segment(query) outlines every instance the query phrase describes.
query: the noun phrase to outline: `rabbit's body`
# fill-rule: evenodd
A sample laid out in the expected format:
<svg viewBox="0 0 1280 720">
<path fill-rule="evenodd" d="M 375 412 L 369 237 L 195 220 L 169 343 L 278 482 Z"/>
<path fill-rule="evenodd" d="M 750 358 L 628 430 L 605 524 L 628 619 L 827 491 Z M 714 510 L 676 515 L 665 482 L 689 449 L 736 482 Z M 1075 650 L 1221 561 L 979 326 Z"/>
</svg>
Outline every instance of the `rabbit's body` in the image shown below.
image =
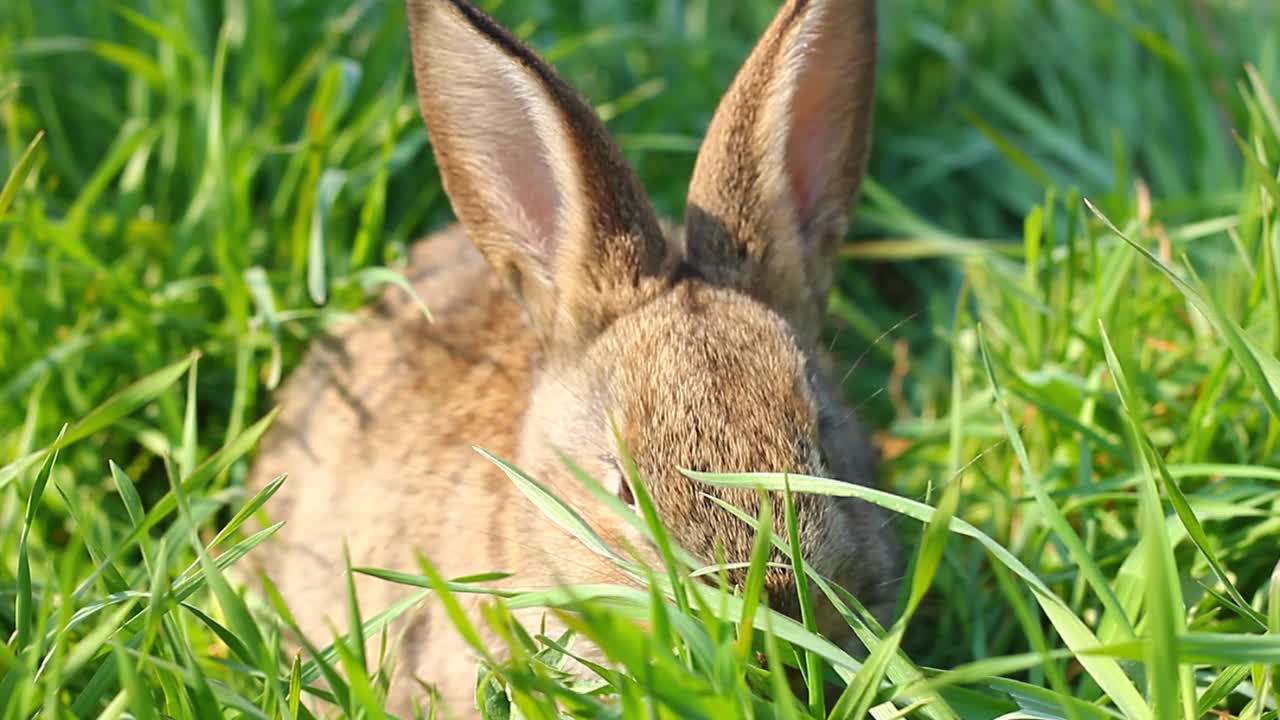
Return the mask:
<svg viewBox="0 0 1280 720">
<path fill-rule="evenodd" d="M 474 445 L 511 461 L 562 496 L 605 537 L 648 549 L 641 538 L 567 472 L 560 450 L 626 501 L 632 497 L 610 423 L 615 422 L 674 541 L 709 563 L 719 547 L 731 563 L 747 559 L 755 533 L 705 497 L 713 495 L 755 513 L 757 494 L 696 484 L 678 468 L 717 472 L 782 471 L 873 483 L 876 457 L 854 413 L 841 402 L 817 341 L 836 248 L 866 160 L 874 55 L 874 4 L 868 0 L 790 0 L 759 44 L 713 120 L 690 190 L 690 210 L 683 226 L 657 219 L 639 183 L 589 107 L 539 58 L 464 0 L 408 0 L 419 96 L 446 188 L 461 223 L 415 246 L 408 274 L 435 317 L 430 323 L 404 294 L 395 290 L 344 328 L 318 341 L 277 398 L 283 410 L 256 461 L 250 484 L 257 488 L 282 471 L 291 477 L 266 511 L 286 523 L 277 540 L 255 553 L 313 643 L 328 644 L 329 624 L 345 630 L 344 542 L 354 565 L 416 572 L 416 553 L 426 554 L 446 577 L 497 571 L 515 572 L 511 586 L 630 581 L 625 575 L 545 518 Z M 899 571 L 897 543 L 882 511 L 859 501 L 798 494 L 796 503 L 802 550 L 811 567 L 847 588 L 884 618 L 893 608 Z M 436 684 L 451 711 L 468 714 L 476 678 L 465 646 L 437 604 L 402 621 L 392 707 L 403 712 L 418 692 L 412 676 Z M 410 593 L 404 587 L 362 576 L 356 580 L 366 617 Z M 770 571 L 765 584 L 772 606 L 795 614 L 794 579 L 790 572 Z M 822 605 L 818 624 L 835 642 L 850 643 L 849 627 Z"/>
<path fill-rule="evenodd" d="M 330 628 L 347 631 L 344 543 L 356 565 L 419 572 L 415 552 L 426 553 L 446 577 L 520 569 L 519 583 L 534 587 L 555 582 L 557 566 L 578 580 L 593 567 L 599 580 L 613 580 L 595 555 L 574 543 L 525 503 L 514 485 L 471 447 L 479 446 L 503 458 L 514 457 L 527 400 L 536 342 L 512 297 L 457 225 L 414 245 L 406 275 L 419 295 L 431 302 L 432 322 L 399 288 L 386 292 L 379 301 L 316 342 L 276 396 L 281 412 L 261 448 L 250 483 L 257 490 L 283 470 L 291 475 L 267 507 L 273 519 L 287 519 L 268 551 L 256 554 L 255 569 L 265 572 L 283 593 L 301 629 L 321 648 L 332 639 Z M 399 643 L 392 712 L 407 713 L 416 676 L 432 681 L 449 707 L 466 710 L 474 691 L 475 675 L 467 660 L 472 654 L 435 603 L 406 616 L 391 637 Z M 368 618 L 412 593 L 412 588 L 355 574 L 360 605 Z M 463 602 L 474 608 L 479 596 L 463 596 Z M 370 638 L 369 652 L 377 652 L 379 638 Z"/>
</svg>

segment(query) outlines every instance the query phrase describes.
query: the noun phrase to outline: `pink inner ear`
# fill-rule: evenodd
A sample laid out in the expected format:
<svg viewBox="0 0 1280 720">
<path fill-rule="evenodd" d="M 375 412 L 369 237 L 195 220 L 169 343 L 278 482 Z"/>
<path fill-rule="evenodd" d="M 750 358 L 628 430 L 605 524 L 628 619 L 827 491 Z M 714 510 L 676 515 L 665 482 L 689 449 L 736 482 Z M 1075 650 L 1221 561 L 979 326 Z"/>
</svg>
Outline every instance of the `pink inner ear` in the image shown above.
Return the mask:
<svg viewBox="0 0 1280 720">
<path fill-rule="evenodd" d="M 792 125 L 788 142 L 788 170 L 798 222 L 803 226 L 812 221 L 818 212 L 829 178 L 827 154 L 832 151 L 829 119 L 825 115 L 818 96 L 807 93 L 797 98 L 800 102 L 792 111 Z"/>
<path fill-rule="evenodd" d="M 786 163 L 798 221 L 802 228 L 814 221 L 824 210 L 825 203 L 846 190 L 832 186 L 840 160 L 848 150 L 847 139 L 838 132 L 853 120 L 849 117 L 854 78 L 848 63 L 849 49 L 838 45 L 849 42 L 847 34 L 820 22 L 816 31 L 801 39 L 797 51 L 788 58 L 783 78 L 792 85 L 786 153 Z"/>
<path fill-rule="evenodd" d="M 561 198 L 546 146 L 537 135 L 537 124 L 528 105 L 516 96 L 509 96 L 501 102 L 501 112 L 494 112 L 486 118 L 476 118 L 483 127 L 474 129 L 478 140 L 487 144 L 486 154 L 491 158 L 491 166 L 497 170 L 496 176 L 484 182 L 492 182 L 499 195 L 503 193 L 502 184 L 506 185 L 508 211 L 516 216 L 501 221 L 515 226 L 522 239 L 545 260 L 550 260 L 561 212 Z"/>
</svg>

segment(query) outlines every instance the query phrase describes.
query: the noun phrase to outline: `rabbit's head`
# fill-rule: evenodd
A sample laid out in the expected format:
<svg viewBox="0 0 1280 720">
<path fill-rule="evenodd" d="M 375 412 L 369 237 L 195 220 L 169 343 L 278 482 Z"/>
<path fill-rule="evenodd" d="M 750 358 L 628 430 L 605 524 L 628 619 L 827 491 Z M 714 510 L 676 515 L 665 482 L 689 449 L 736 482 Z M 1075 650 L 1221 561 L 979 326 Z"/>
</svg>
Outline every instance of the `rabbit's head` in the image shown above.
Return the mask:
<svg viewBox="0 0 1280 720">
<path fill-rule="evenodd" d="M 729 562 L 748 559 L 754 532 L 706 497 L 715 495 L 753 513 L 759 507 L 756 493 L 713 488 L 686 478 L 679 468 L 716 472 L 792 472 L 867 483 L 874 472 L 874 454 L 854 416 L 841 405 L 821 366 L 819 336 L 836 248 L 843 237 L 868 154 L 876 48 L 874 0 L 789 0 L 745 63 L 713 119 L 695 167 L 683 228 L 667 229 L 658 219 L 637 178 L 593 111 L 550 67 L 499 25 L 463 0 L 408 0 L 409 19 L 419 100 L 452 206 L 473 241 L 518 298 L 543 349 L 516 464 L 572 499 L 584 499 L 561 459 L 561 451 L 624 498 L 632 498 L 612 432 L 615 422 L 663 519 L 678 544 L 710 561 L 720 545 Z M 890 529 L 880 512 L 860 502 L 801 494 L 796 505 L 803 552 L 812 566 L 881 610 L 892 601 L 897 560 Z M 773 607 L 794 611 L 793 578 L 786 572 L 771 573 L 766 586 Z"/>
</svg>

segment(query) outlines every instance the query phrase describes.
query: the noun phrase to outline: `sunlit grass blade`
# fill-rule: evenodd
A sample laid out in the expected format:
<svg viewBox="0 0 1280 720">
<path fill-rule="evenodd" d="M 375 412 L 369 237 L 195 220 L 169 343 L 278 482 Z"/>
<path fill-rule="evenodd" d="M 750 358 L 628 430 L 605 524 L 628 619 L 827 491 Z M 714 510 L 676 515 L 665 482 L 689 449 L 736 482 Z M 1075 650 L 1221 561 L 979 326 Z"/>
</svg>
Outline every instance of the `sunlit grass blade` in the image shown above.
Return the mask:
<svg viewBox="0 0 1280 720">
<path fill-rule="evenodd" d="M 297 720 L 301 706 L 302 684 L 302 669 L 301 653 L 297 653 L 294 657 L 290 670 L 287 697 L 287 706 L 291 720 Z"/>
<path fill-rule="evenodd" d="M 4 217 L 8 212 L 21 186 L 34 166 L 37 156 L 36 152 L 44 138 L 44 131 L 39 131 L 33 138 L 9 173 L 4 185 L 0 187 L 0 218 Z"/>
<path fill-rule="evenodd" d="M 113 649 L 113 656 L 116 660 L 115 664 L 119 671 L 122 684 L 129 695 L 131 702 L 130 706 L 133 714 L 139 720 L 159 720 L 153 701 L 153 697 L 148 687 L 143 684 L 138 665 L 134 663 L 121 646 L 115 645 Z"/>
<path fill-rule="evenodd" d="M 633 498 L 658 549 L 677 608 L 683 614 L 690 615 L 691 607 L 683 578 L 688 569 L 679 564 L 681 558 L 686 556 L 684 550 L 673 541 L 657 511 L 656 505 L 628 445 L 616 418 L 610 417 L 610 424 L 615 443 L 621 451 L 625 474 L 623 481 L 629 483 Z"/>
<path fill-rule="evenodd" d="M 345 172 L 330 169 L 325 171 L 320 178 L 310 226 L 307 283 L 311 299 L 317 305 L 324 305 L 328 297 L 325 237 L 325 225 L 330 209 L 347 181 Z"/>
<path fill-rule="evenodd" d="M 743 587 L 743 610 L 738 632 L 737 649 L 740 660 L 745 662 L 752 649 L 754 636 L 753 623 L 764 589 L 764 582 L 771 549 L 771 534 L 773 530 L 773 510 L 772 505 L 762 491 L 756 535 L 752 550 L 749 567 Z"/>
<path fill-rule="evenodd" d="M 16 597 L 14 649 L 20 652 L 27 650 L 33 640 L 34 632 L 35 616 L 29 544 L 31 528 L 35 520 L 36 513 L 58 457 L 58 448 L 66 436 L 67 429 L 65 425 L 54 442 L 54 449 L 47 455 L 34 480 L 28 494 L 21 532 L 18 543 L 18 563 L 16 583 Z"/>
<path fill-rule="evenodd" d="M 125 590 L 128 585 L 116 564 L 107 558 L 108 554 L 100 546 L 95 532 L 99 523 L 96 514 L 92 520 L 86 513 L 77 495 L 62 487 L 54 486 L 63 504 L 83 539 L 84 547 L 92 561 L 102 569 L 102 579 L 107 593 L 117 593 Z"/>
<path fill-rule="evenodd" d="M 1234 357 L 1259 394 L 1273 416 L 1280 418 L 1280 369 L 1280 361 L 1257 349 L 1256 345 L 1219 305 L 1205 296 L 1188 282 L 1175 273 L 1147 249 L 1128 237 L 1086 199 L 1086 204 L 1111 231 L 1123 239 L 1166 276 L 1182 293 L 1212 324 L 1231 350 Z"/>
<path fill-rule="evenodd" d="M 1269 196 L 1275 202 L 1280 203 L 1280 180 L 1276 180 L 1275 171 L 1267 167 L 1245 140 L 1233 129 L 1232 135 L 1248 165 L 1252 167 Z"/>
<path fill-rule="evenodd" d="M 1207 633 L 1199 632 L 1186 632 L 1179 638 L 1178 653 L 1175 658 L 1179 663 L 1222 666 L 1245 665 L 1273 665 L 1280 661 L 1280 634 Z M 1143 659 L 1147 650 L 1146 643 L 1140 640 L 1094 648 L 1090 654 L 1138 660 Z"/>
<path fill-rule="evenodd" d="M 710 484 L 731 487 L 763 488 L 775 491 L 783 491 L 789 478 L 793 490 L 844 497 L 856 497 L 922 522 L 930 522 L 936 511 L 927 505 L 871 488 L 817 477 L 766 473 L 720 474 L 685 471 L 691 477 Z M 1070 607 L 1022 562 L 999 543 L 972 525 L 955 517 L 950 524 L 950 531 L 975 539 L 1031 589 L 1040 606 L 1068 646 L 1080 653 L 1101 645 L 1096 637 Z M 1117 663 L 1099 658 L 1082 655 L 1080 661 L 1126 715 L 1145 720 L 1150 717 L 1150 712 L 1139 692 Z"/>
<path fill-rule="evenodd" d="M 476 451 L 503 470 L 520 491 L 541 511 L 594 552 L 604 557 L 622 563 L 622 559 L 586 521 L 576 510 L 551 492 L 542 484 L 511 464 L 477 447 Z"/>
<path fill-rule="evenodd" d="M 154 399 L 169 388 L 187 371 L 194 360 L 193 356 L 171 365 L 139 380 L 110 398 L 68 428 L 55 443 L 41 451 L 30 454 L 0 469 L 0 489 L 12 481 L 14 477 L 40 462 L 48 454 L 84 438 L 108 426 Z"/>
<path fill-rule="evenodd" d="M 1250 669 L 1249 665 L 1235 665 L 1226 667 L 1200 696 L 1197 703 L 1196 712 L 1198 717 L 1220 708 L 1220 704 L 1224 701 L 1244 683 L 1249 679 Z"/>
<path fill-rule="evenodd" d="M 811 582 L 822 592 L 826 599 L 853 629 L 860 641 L 874 653 L 887 644 L 888 660 L 882 671 L 900 686 L 914 686 L 923 680 L 923 673 L 898 649 L 903 633 L 895 631 L 905 626 L 907 618 L 902 618 L 889 636 L 854 596 L 833 585 L 825 578 L 815 573 L 804 563 L 796 563 L 792 564 L 799 564 Z M 955 720 L 958 716 L 942 697 L 925 689 L 919 695 L 923 716 L 937 720 Z M 758 532 L 759 526 L 756 520 L 742 510 L 715 497 L 719 506 Z M 792 550 L 788 542 L 774 535 L 774 547 L 781 552 L 791 554 Z M 852 702 L 858 693 L 848 691 L 853 685 L 847 685 L 842 697 L 850 697 L 845 703 Z M 808 655 L 831 660 L 800 644 Z M 842 672 L 839 666 L 833 665 L 839 674 L 847 678 L 853 676 Z M 868 676 L 863 678 L 863 683 L 870 682 Z M 721 613 L 727 615 L 727 610 L 721 609 Z"/>
<path fill-rule="evenodd" d="M 788 485 L 783 496 L 787 537 L 802 621 L 807 631 L 817 634 L 816 611 L 810 589 L 810 581 L 802 555 L 799 527 L 794 497 Z M 826 709 L 825 688 L 821 658 L 807 651 L 804 655 L 805 671 L 809 695 L 808 700 L 810 715 L 821 715 Z M 759 534 L 759 527 L 770 527 L 762 522 L 756 527 Z M 770 640 L 767 636 L 766 643 Z"/>
<path fill-rule="evenodd" d="M 1115 720 L 1128 719 L 1128 715 L 1114 712 L 1091 703 L 1071 696 L 1064 696 L 1051 690 L 1020 681 L 999 677 L 988 679 L 986 683 L 991 689 L 1006 693 L 1028 717 L 1064 719 L 1074 717 L 1083 720 Z M 1015 714 L 1010 717 L 1021 717 Z"/>
<path fill-rule="evenodd" d="M 382 611 L 368 618 L 363 619 L 360 631 L 366 638 L 384 632 L 392 623 L 417 607 L 431 594 L 431 590 L 425 589 L 409 595 Z M 313 658 L 303 664 L 302 677 L 304 683 L 311 683 L 320 676 L 323 664 L 337 662 L 336 642 L 331 644 L 322 649 L 313 649 L 309 652 Z M 377 571 L 355 567 L 352 572 L 358 572 L 394 582 L 400 581 L 395 577 L 380 575 Z M 290 627 L 296 627 L 296 621 L 288 620 Z"/>
<path fill-rule="evenodd" d="M 277 412 L 273 411 L 246 430 L 228 444 L 201 463 L 192 475 L 173 485 L 181 488 L 183 492 L 192 492 L 205 487 L 208 482 L 233 463 L 239 460 L 248 452 L 274 420 Z M 149 531 L 178 508 L 177 493 L 172 489 L 153 505 L 143 522 L 137 525 L 113 552 L 107 561 L 113 561 L 138 542 L 142 535 Z M 82 582 L 76 593 L 81 597 L 103 571 L 105 566 L 100 567 Z"/>
<path fill-rule="evenodd" d="M 1025 445 L 1004 401 L 1002 391 L 990 359 L 982 329 L 979 327 L 978 335 L 980 351 L 986 374 L 995 394 L 996 405 L 1023 474 L 1030 486 L 1038 507 L 1055 534 L 1067 548 L 1072 558 L 1103 605 L 1114 617 L 1124 621 L 1132 631 L 1133 623 L 1121 606 L 1110 584 L 1077 533 L 1046 491 L 1038 473 L 1032 467 Z"/>
<path fill-rule="evenodd" d="M 241 641 L 242 662 L 260 667 L 272 666 L 272 659 L 265 654 L 266 644 L 260 630 L 243 601 L 232 589 L 222 571 L 210 557 L 194 530 L 194 523 L 190 540 L 203 572 L 205 581 L 229 621 L 230 628 Z M 171 480 L 171 489 L 181 516 L 191 523 L 192 511 L 181 482 L 175 476 Z M 267 683 L 264 688 L 268 696 L 278 699 L 278 687 L 273 683 Z M 195 676 L 199 681 L 198 671 Z"/>
<path fill-rule="evenodd" d="M 350 688 L 352 701 L 357 703 L 365 716 L 376 719 L 384 718 L 383 704 L 377 697 L 366 668 L 362 665 L 364 650 L 362 643 L 363 638 L 357 638 L 347 635 L 338 639 L 334 644 L 343 671 Z"/>
<path fill-rule="evenodd" d="M 425 318 L 429 321 L 433 319 L 429 308 L 418 292 L 403 274 L 389 268 L 381 267 L 370 267 L 361 270 L 354 274 L 355 281 L 359 283 L 362 288 L 368 291 L 376 287 L 387 285 L 393 285 L 408 294 Z"/>
<path fill-rule="evenodd" d="M 832 712 L 832 717 L 863 717 L 869 712 L 884 677 L 889 673 L 907 627 L 933 582 L 950 534 L 949 529 L 951 520 L 956 514 L 962 486 L 959 450 L 961 434 L 959 413 L 953 413 L 949 429 L 951 450 L 952 470 L 951 481 L 943 491 L 942 499 L 934 515 L 927 524 L 917 554 L 906 607 L 889 632 L 873 649 L 862 670 L 845 689 Z M 962 392 L 958 370 L 953 370 L 952 385 L 952 407 L 961 407 Z"/>
<path fill-rule="evenodd" d="M 1147 454 L 1155 469 L 1167 496 L 1189 538 L 1200 552 L 1223 587 L 1230 601 L 1229 606 L 1236 612 L 1250 619 L 1262 629 L 1267 627 L 1267 619 L 1249 604 L 1238 590 L 1227 569 L 1222 563 L 1213 548 L 1213 544 L 1187 498 L 1160 453 L 1151 451 L 1150 438 L 1142 438 L 1148 450 Z M 1272 630 L 1277 631 L 1276 627 L 1272 625 Z"/>
<path fill-rule="evenodd" d="M 1042 665 L 1046 659 L 1046 653 L 1032 652 L 1018 655 L 985 658 L 947 669 L 930 678 L 919 681 L 920 687 L 937 690 L 956 685 L 977 684 L 993 678 L 1002 677 L 1026 671 Z M 1049 660 L 1066 660 L 1071 658 L 1073 652 L 1065 648 L 1047 653 Z"/>
<path fill-rule="evenodd" d="M 187 387 L 184 410 L 181 439 L 176 455 L 176 463 L 180 477 L 184 477 L 193 472 L 196 465 L 196 459 L 198 435 L 197 420 L 197 400 L 198 356 L 194 356 L 187 377 Z"/>
<path fill-rule="evenodd" d="M 346 597 L 348 616 L 348 633 L 351 656 L 349 660 L 344 660 L 344 664 L 349 664 L 355 666 L 348 669 L 348 675 L 354 669 L 358 670 L 361 675 L 367 674 L 369 665 L 365 648 L 366 644 L 362 626 L 362 618 L 357 590 L 351 564 L 349 548 L 344 544 L 343 551 Z M 346 643 L 342 642 L 335 644 L 335 648 L 341 650 Z"/>
<path fill-rule="evenodd" d="M 799 714 L 794 704 L 792 689 L 788 684 L 785 672 L 786 667 L 777 638 L 773 631 L 771 621 L 767 619 L 765 631 L 762 638 L 769 670 L 770 681 L 775 709 L 780 720 L 799 720 Z M 815 707 L 813 703 L 813 694 L 811 690 L 810 703 L 810 716 L 821 716 L 825 710 L 825 703 Z M 807 663 L 809 677 L 813 677 L 815 663 Z M 817 657 L 807 653 L 805 657 Z M 810 681 L 808 686 L 812 687 L 815 683 Z M 815 666 L 821 668 L 820 663 Z"/>
<path fill-rule="evenodd" d="M 1171 542 L 1167 534 L 1163 507 L 1148 457 L 1148 442 L 1143 432 L 1137 396 L 1117 355 L 1104 326 L 1100 322 L 1100 331 L 1110 371 L 1120 395 L 1134 442 L 1138 449 L 1144 479 L 1139 485 L 1140 520 L 1148 575 L 1145 591 L 1145 603 L 1147 615 L 1148 673 L 1152 688 L 1153 704 L 1158 717 L 1192 716 L 1192 708 L 1184 705 L 1180 696 L 1179 638 L 1185 630 L 1185 608 Z"/>
<path fill-rule="evenodd" d="M 856 676 L 839 698 L 831 714 L 832 718 L 855 717 L 867 717 L 881 687 L 881 683 L 889 669 L 889 665 L 901 642 L 902 635 L 905 631 L 905 623 L 900 621 L 893 627 L 882 641 L 871 653 Z"/>
<path fill-rule="evenodd" d="M 253 495 L 217 533 L 209 544 L 210 549 L 221 546 L 225 540 L 235 533 L 260 509 L 276 494 L 287 480 L 287 475 L 280 475 L 262 487 L 260 491 Z"/>
<path fill-rule="evenodd" d="M 574 585 L 565 587 L 518 593 L 505 601 L 511 609 L 553 607 L 572 610 L 595 601 L 609 600 L 609 607 L 628 611 L 628 615 L 639 621 L 647 618 L 648 593 L 637 588 L 615 585 Z M 835 669 L 851 677 L 862 665 L 843 650 L 824 638 L 808 633 L 801 624 L 775 612 L 761 608 L 757 610 L 753 624 L 755 631 L 764 631 L 766 614 L 772 613 L 773 630 L 777 637 L 801 649 L 816 653 Z M 725 622 L 738 623 L 742 617 L 742 599 L 723 592 L 717 588 L 700 583 L 691 583 L 687 588 L 691 596 L 697 596 Z M 670 615 L 673 628 L 682 635 L 693 628 L 688 623 L 695 622 L 692 616 L 673 610 Z"/>
<path fill-rule="evenodd" d="M 638 533 L 656 545 L 658 542 L 654 531 L 644 517 L 640 509 L 630 506 L 622 501 L 618 494 L 609 491 L 600 482 L 585 471 L 571 457 L 559 452 L 561 461 L 575 478 L 590 492 L 595 499 L 604 505 L 617 517 L 624 521 Z M 695 567 L 700 564 L 692 555 L 677 545 L 671 545 L 672 556 L 680 567 Z M 622 549 L 627 551 L 637 562 L 643 564 L 638 548 L 624 546 Z M 669 575 L 666 582 L 672 582 Z"/>
</svg>

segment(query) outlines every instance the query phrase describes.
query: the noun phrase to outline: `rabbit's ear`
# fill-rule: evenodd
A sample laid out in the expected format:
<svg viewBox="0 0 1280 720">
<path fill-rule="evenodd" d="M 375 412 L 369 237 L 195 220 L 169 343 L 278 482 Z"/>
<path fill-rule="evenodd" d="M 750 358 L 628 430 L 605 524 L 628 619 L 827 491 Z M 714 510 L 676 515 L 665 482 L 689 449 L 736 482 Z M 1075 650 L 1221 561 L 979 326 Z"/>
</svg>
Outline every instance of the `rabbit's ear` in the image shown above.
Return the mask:
<svg viewBox="0 0 1280 720">
<path fill-rule="evenodd" d="M 667 268 L 668 247 L 642 186 L 589 104 L 565 83 L 552 68 L 496 22 L 465 0 L 407 0 L 407 14 L 419 101 L 446 190 L 456 214 L 472 240 L 525 306 L 535 329 L 550 349 L 579 345 L 623 311 Z"/>
<path fill-rule="evenodd" d="M 865 168 L 871 131 L 877 45 L 875 0 L 788 0 L 746 61 L 713 118 L 695 166 L 685 230 L 690 262 L 707 276 L 750 293 L 786 317 L 804 340 L 816 339 L 831 283 L 833 254 L 843 238 Z"/>
</svg>

